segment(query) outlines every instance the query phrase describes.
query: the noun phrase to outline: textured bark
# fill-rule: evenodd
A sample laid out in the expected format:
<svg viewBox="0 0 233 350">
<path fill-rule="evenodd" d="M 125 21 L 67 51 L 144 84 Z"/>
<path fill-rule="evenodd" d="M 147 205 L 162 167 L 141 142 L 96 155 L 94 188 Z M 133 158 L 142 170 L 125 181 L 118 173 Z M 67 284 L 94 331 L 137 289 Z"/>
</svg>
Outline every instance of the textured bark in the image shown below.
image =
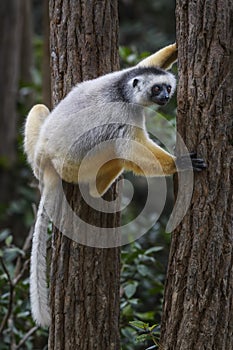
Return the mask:
<svg viewBox="0 0 233 350">
<path fill-rule="evenodd" d="M 63 350 L 74 349 L 90 350 L 119 349 L 119 292 L 120 248 L 100 249 L 80 245 L 59 233 L 57 229 L 53 228 L 53 246 L 51 276 L 51 299 L 52 321 L 49 338 L 49 349 Z M 53 101 L 55 105 L 64 97 L 77 82 L 95 77 L 114 70 L 118 69 L 118 30 L 117 1 L 92 1 L 50 0 L 50 29 L 52 68 L 52 81 Z M 107 214 L 95 211 L 87 205 L 81 196 L 78 188 L 64 183 L 64 192 L 74 211 L 85 221 L 99 227 L 118 227 L 120 218 L 119 214 Z M 105 200 L 112 200 L 116 194 L 116 189 L 114 185 L 105 196 Z M 66 220 L 66 213 L 60 212 L 61 221 Z"/>
<path fill-rule="evenodd" d="M 178 130 L 190 151 L 197 150 L 199 156 L 203 157 L 208 165 L 208 169 L 200 174 L 196 174 L 192 201 L 189 211 L 178 228 L 173 233 L 164 299 L 161 342 L 164 349 L 189 350 L 211 349 L 220 350 L 229 350 L 233 348 L 233 190 L 232 186 L 233 170 L 232 162 L 233 156 L 232 135 L 233 87 L 233 27 L 232 23 L 233 13 L 233 3 L 229 0 L 198 0 L 184 1 L 178 0 L 176 12 L 177 20 L 178 63 L 179 67 L 178 108 L 177 124 Z"/>
<path fill-rule="evenodd" d="M 51 73 L 50 64 L 50 33 L 49 29 L 50 25 L 49 14 L 49 4 L 48 0 L 43 0 L 43 48 L 42 69 L 42 96 L 43 102 L 50 110 L 51 108 L 51 80 L 50 71 Z"/>
</svg>

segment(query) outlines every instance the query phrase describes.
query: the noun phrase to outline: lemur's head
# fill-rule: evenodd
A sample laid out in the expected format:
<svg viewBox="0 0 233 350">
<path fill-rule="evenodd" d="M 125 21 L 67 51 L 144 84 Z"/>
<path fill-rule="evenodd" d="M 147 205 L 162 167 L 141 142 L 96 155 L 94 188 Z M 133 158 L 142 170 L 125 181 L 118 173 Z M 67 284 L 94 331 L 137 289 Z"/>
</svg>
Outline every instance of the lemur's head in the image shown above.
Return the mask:
<svg viewBox="0 0 233 350">
<path fill-rule="evenodd" d="M 154 104 L 161 105 L 165 105 L 169 101 L 175 90 L 176 86 L 176 81 L 174 75 L 162 69 L 153 67 L 151 68 L 139 67 L 127 72 L 124 77 L 122 87 L 123 96 L 126 102 L 139 104 L 143 106 L 149 106 Z"/>
</svg>

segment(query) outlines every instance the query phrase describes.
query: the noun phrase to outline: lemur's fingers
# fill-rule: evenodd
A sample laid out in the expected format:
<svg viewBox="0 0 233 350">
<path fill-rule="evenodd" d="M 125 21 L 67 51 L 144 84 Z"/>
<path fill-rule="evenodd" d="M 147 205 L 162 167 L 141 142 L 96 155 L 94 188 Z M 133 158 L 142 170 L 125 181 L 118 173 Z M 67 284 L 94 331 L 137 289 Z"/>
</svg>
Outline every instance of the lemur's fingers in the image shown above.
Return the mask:
<svg viewBox="0 0 233 350">
<path fill-rule="evenodd" d="M 196 158 L 197 156 L 197 154 L 193 153 L 189 155 L 191 156 L 190 157 L 192 162 L 193 169 L 198 172 L 199 172 L 207 168 L 207 165 L 202 158 Z"/>
<path fill-rule="evenodd" d="M 165 69 L 165 70 L 170 69 L 177 59 L 177 52 L 178 52 L 176 43 L 169 45 L 146 58 L 140 62 L 139 62 L 138 66 L 143 67 L 152 67 L 156 66 Z"/>
<path fill-rule="evenodd" d="M 191 154 L 181 156 L 176 159 L 176 165 L 179 171 L 180 170 L 189 170 L 193 169 L 195 171 L 199 172 L 207 168 L 207 166 L 203 159 L 201 158 L 197 158 L 197 154 L 195 153 L 189 153 Z"/>
</svg>

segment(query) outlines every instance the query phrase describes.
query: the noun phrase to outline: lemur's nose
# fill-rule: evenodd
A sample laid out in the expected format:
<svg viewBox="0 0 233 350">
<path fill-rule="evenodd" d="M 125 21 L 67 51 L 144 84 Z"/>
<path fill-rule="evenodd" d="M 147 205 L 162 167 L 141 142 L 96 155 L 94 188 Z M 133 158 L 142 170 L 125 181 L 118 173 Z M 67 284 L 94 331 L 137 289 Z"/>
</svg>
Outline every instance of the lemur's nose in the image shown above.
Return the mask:
<svg viewBox="0 0 233 350">
<path fill-rule="evenodd" d="M 162 97 L 161 95 L 160 101 L 163 102 L 168 102 L 169 98 L 169 94 L 165 93 Z"/>
</svg>

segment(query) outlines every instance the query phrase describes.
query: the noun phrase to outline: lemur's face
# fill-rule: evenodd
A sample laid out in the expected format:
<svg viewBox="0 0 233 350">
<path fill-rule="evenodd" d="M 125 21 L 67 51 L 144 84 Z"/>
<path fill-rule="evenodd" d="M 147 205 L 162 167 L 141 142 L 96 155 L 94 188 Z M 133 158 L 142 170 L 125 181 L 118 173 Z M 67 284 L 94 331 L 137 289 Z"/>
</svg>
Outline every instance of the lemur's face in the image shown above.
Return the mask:
<svg viewBox="0 0 233 350">
<path fill-rule="evenodd" d="M 155 84 L 151 89 L 151 98 L 152 102 L 162 106 L 164 105 L 170 100 L 172 88 L 171 85 L 167 84 Z"/>
<path fill-rule="evenodd" d="M 132 102 L 139 104 L 143 106 L 149 106 L 155 104 L 162 106 L 166 104 L 169 101 L 175 90 L 176 82 L 174 76 L 168 72 L 161 74 L 142 74 L 137 76 L 130 81 L 132 92 Z"/>
</svg>

